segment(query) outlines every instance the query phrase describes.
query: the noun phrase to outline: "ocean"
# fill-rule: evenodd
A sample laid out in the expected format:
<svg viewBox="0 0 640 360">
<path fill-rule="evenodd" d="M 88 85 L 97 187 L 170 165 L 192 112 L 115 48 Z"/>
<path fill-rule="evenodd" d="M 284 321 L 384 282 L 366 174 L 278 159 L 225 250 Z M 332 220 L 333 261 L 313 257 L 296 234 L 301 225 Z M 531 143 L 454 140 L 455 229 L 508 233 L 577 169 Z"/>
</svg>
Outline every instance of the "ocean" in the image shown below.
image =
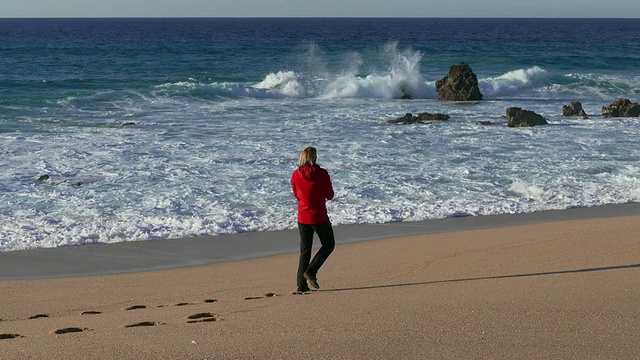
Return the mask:
<svg viewBox="0 0 640 360">
<path fill-rule="evenodd" d="M 318 147 L 318 163 L 330 172 L 337 196 L 327 206 L 333 224 L 364 224 L 531 212 L 640 202 L 640 118 L 602 118 L 601 109 L 620 97 L 640 102 L 640 19 L 292 19 L 113 19 L 0 19 L 0 251 L 289 229 L 296 227 L 296 204 L 288 181 L 305 146 Z M 467 62 L 478 76 L 483 102 L 438 102 L 434 82 L 447 75 L 450 65 Z M 506 128 L 505 109 L 514 106 L 534 111 L 548 119 L 550 125 L 527 128 Z M 410 125 L 386 123 L 409 112 L 448 113 L 449 121 Z M 579 100 L 590 118 L 562 117 L 562 106 Z M 479 126 L 477 121 L 492 121 L 495 126 Z M 413 99 L 400 98 L 408 91 Z"/>
</svg>

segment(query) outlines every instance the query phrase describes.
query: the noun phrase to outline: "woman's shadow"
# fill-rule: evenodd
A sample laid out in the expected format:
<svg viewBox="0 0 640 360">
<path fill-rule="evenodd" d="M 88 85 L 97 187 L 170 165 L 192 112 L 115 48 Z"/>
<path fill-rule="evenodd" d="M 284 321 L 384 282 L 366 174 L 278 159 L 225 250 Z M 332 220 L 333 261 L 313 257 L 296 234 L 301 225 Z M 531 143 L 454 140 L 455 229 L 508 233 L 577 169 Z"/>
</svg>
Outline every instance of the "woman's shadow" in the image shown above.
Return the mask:
<svg viewBox="0 0 640 360">
<path fill-rule="evenodd" d="M 396 284 L 379 285 L 358 287 L 343 288 L 323 290 L 326 292 L 334 292 L 343 291 L 364 290 L 386 288 L 407 287 L 412 286 L 441 284 L 489 280 L 505 279 L 531 277 L 582 273 L 629 269 L 635 269 L 640 268 L 640 264 L 633 264 L 629 265 L 625 265 L 602 267 L 570 270 L 532 273 L 492 276 L 467 278 L 419 282 Z"/>
</svg>

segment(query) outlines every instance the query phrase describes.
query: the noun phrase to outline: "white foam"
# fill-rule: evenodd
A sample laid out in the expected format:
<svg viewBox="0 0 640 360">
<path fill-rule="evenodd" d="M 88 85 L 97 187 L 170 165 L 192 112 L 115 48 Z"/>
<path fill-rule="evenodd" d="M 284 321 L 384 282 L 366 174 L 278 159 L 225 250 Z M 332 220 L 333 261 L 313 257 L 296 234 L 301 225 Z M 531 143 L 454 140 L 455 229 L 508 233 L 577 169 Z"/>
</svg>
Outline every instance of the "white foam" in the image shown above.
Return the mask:
<svg viewBox="0 0 640 360">
<path fill-rule="evenodd" d="M 530 68 L 513 70 L 496 77 L 488 77 L 479 79 L 479 86 L 483 94 L 488 97 L 517 97 L 521 98 L 532 97 L 547 97 L 557 99 L 585 100 L 593 98 L 607 100 L 623 97 L 632 97 L 634 90 L 640 86 L 640 76 L 623 78 L 614 76 L 570 73 L 566 74 L 552 74 L 540 67 L 535 66 Z"/>
<path fill-rule="evenodd" d="M 509 186 L 509 190 L 515 194 L 515 196 L 527 199 L 537 200 L 539 201 L 548 199 L 550 195 L 548 191 L 537 185 L 531 184 L 526 181 L 522 180 L 516 180 Z"/>
<path fill-rule="evenodd" d="M 548 117 L 552 125 L 523 129 L 507 128 L 501 116 L 507 106 L 520 105 L 517 96 L 507 101 L 486 101 L 469 104 L 438 102 L 431 81 L 421 76 L 419 53 L 390 46 L 380 54 L 386 65 L 359 76 L 362 67 L 355 54 L 335 71 L 329 66 L 314 74 L 295 71 L 267 75 L 260 85 L 224 83 L 205 84 L 192 80 L 162 86 L 147 93 L 100 94 L 96 103 L 79 98 L 61 102 L 53 115 L 41 113 L 19 119 L 24 130 L 0 133 L 0 203 L 0 251 L 101 242 L 111 242 L 295 228 L 296 203 L 290 192 L 289 176 L 296 167 L 298 151 L 311 144 L 319 148 L 319 162 L 331 172 L 337 198 L 327 206 L 334 224 L 371 223 L 442 218 L 451 216 L 513 213 L 640 201 L 640 149 L 635 145 L 640 134 L 640 119 L 582 119 L 561 117 L 561 101 L 527 95 L 545 87 L 544 81 L 565 78 L 536 69 L 511 72 L 490 81 L 506 83 L 501 89 L 524 98 L 526 107 Z M 438 112 L 452 115 L 448 122 L 404 126 L 387 124 L 385 120 L 401 116 L 408 112 Z M 595 95 L 582 102 L 588 113 L 595 113 L 603 103 Z M 419 96 L 411 101 L 396 100 L 403 85 Z M 133 119 L 136 125 L 120 128 L 111 125 Z M 496 122 L 497 126 L 476 126 L 478 119 Z M 40 182 L 36 179 L 46 172 L 52 180 Z"/>
<path fill-rule="evenodd" d="M 538 85 L 540 79 L 544 79 L 547 75 L 547 71 L 537 66 L 527 69 L 519 69 L 508 72 L 497 77 L 490 77 L 482 79 L 479 79 L 479 85 L 483 94 L 487 96 L 501 96 L 518 94 L 528 89 L 531 89 Z"/>
<path fill-rule="evenodd" d="M 267 89 L 274 90 L 284 95 L 295 97 L 310 97 L 316 95 L 317 91 L 314 87 L 314 82 L 301 79 L 299 77 L 294 71 L 281 71 L 275 74 L 268 74 L 263 81 L 253 86 L 258 89 Z"/>
</svg>

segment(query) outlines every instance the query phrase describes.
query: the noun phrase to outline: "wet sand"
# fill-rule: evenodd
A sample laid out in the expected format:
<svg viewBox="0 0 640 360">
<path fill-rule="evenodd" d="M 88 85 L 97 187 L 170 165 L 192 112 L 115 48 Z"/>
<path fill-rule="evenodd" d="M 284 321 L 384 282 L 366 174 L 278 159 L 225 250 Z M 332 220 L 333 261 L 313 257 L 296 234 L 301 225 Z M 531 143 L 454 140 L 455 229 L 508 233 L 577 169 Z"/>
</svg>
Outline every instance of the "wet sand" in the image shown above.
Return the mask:
<svg viewBox="0 0 640 360">
<path fill-rule="evenodd" d="M 117 243 L 113 244 L 100 244 L 20 251 L 0 252 L 0 280 L 46 278 L 111 274 L 164 269 L 209 264 L 218 262 L 242 260 L 298 251 L 299 244 L 298 231 L 294 230 L 244 233 L 239 234 Z M 473 216 L 411 222 L 334 226 L 337 244 L 422 234 L 433 234 L 437 233 L 572 220 L 628 216 L 640 216 L 640 204 L 619 204 L 587 208 L 545 211 L 525 214 L 512 214 L 488 216 Z"/>
</svg>

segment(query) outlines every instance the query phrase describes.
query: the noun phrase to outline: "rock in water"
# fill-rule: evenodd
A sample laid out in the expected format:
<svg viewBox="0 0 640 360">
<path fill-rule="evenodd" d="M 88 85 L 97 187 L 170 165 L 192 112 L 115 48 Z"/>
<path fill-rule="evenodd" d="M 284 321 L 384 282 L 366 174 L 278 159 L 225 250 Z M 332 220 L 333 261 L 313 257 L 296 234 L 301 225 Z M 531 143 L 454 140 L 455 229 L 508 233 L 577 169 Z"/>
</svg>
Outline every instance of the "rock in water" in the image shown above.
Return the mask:
<svg viewBox="0 0 640 360">
<path fill-rule="evenodd" d="M 387 123 L 404 124 L 427 123 L 434 121 L 445 121 L 449 119 L 449 115 L 437 113 L 436 114 L 424 113 L 419 113 L 418 115 L 414 115 L 410 113 L 406 113 L 405 115 L 392 120 L 388 120 Z"/>
<path fill-rule="evenodd" d="M 485 126 L 490 125 L 496 125 L 496 123 L 489 121 L 478 121 L 477 120 L 476 125 L 481 125 Z"/>
<path fill-rule="evenodd" d="M 548 124 L 546 119 L 540 115 L 532 111 L 526 110 L 516 107 L 510 107 L 506 109 L 507 119 L 507 127 L 527 127 L 540 125 L 544 125 Z"/>
<path fill-rule="evenodd" d="M 588 116 L 584 110 L 583 110 L 581 102 L 577 101 L 576 101 L 574 102 L 573 102 L 568 105 L 564 105 L 563 108 L 563 116 L 579 116 L 586 117 Z"/>
<path fill-rule="evenodd" d="M 445 101 L 463 101 L 482 100 L 483 96 L 479 90 L 477 77 L 473 72 L 470 66 L 463 62 L 458 65 L 451 66 L 448 76 L 445 76 L 443 79 L 436 81 L 436 89 L 438 93 L 438 99 Z"/>
<path fill-rule="evenodd" d="M 612 103 L 609 107 L 602 107 L 602 113 L 603 117 L 607 118 L 614 117 L 640 117 L 640 105 L 637 103 L 633 103 L 628 99 L 620 98 Z"/>
</svg>

